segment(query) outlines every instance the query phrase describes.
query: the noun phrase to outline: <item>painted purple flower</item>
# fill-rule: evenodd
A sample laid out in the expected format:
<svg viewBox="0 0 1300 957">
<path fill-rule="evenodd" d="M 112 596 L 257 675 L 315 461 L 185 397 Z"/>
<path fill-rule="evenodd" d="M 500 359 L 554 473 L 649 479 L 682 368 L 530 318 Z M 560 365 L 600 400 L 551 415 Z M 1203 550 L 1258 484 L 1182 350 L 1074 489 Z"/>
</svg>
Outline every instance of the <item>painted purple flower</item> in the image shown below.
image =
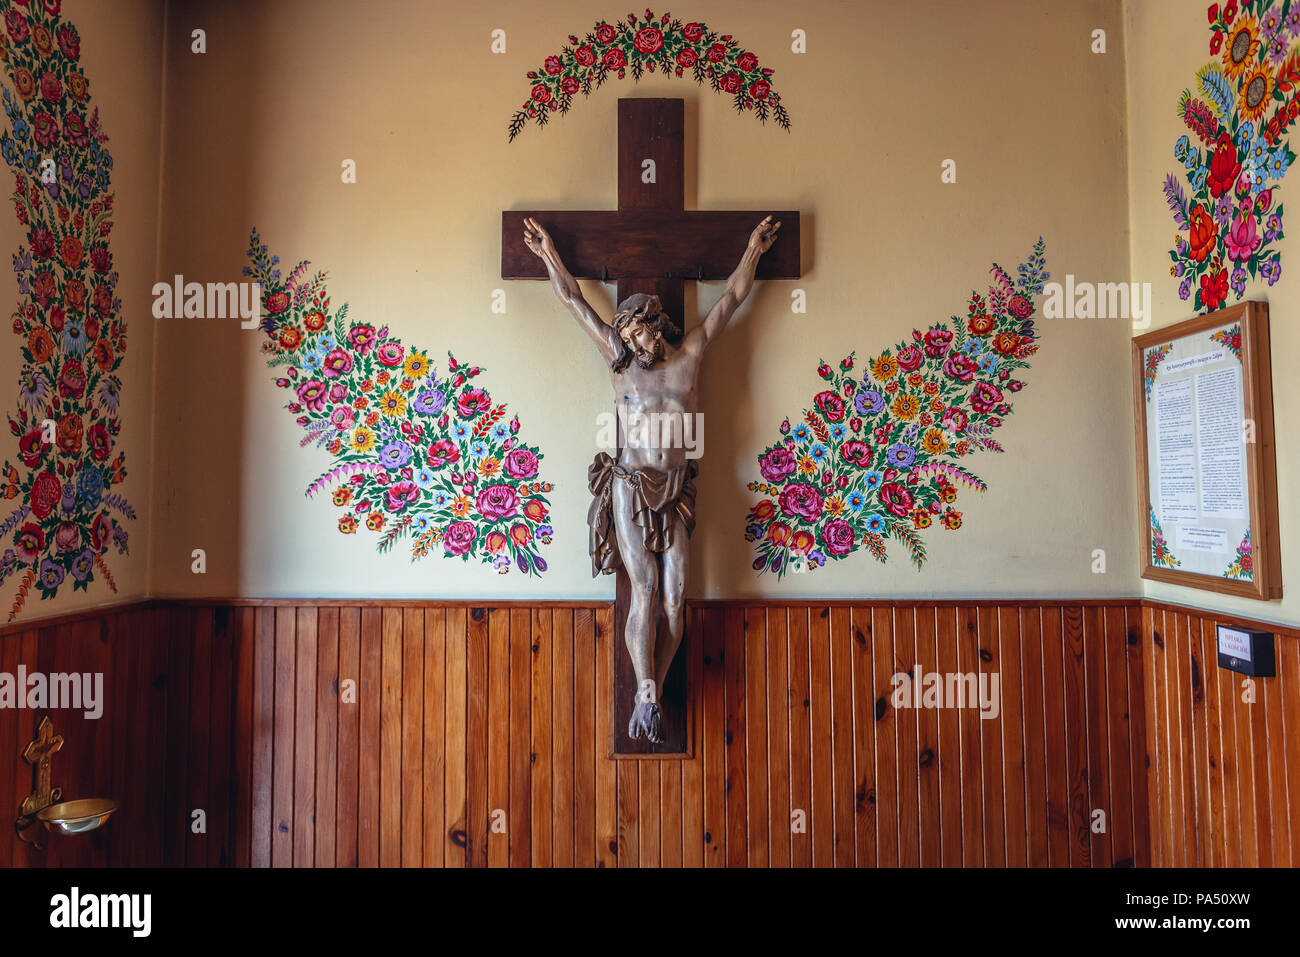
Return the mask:
<svg viewBox="0 0 1300 957">
<path fill-rule="evenodd" d="M 886 453 L 886 459 L 891 466 L 900 470 L 908 468 L 912 465 L 916 457 L 916 450 L 912 447 L 900 442 L 890 446 Z"/>
<path fill-rule="evenodd" d="M 404 467 L 410 460 L 413 454 L 411 446 L 405 442 L 395 440 L 385 445 L 381 450 L 379 456 L 381 462 L 386 468 L 395 470 Z"/>
<path fill-rule="evenodd" d="M 864 389 L 856 394 L 854 401 L 855 409 L 859 415 L 875 415 L 883 412 L 886 406 L 885 400 L 880 392 L 870 389 Z"/>
<path fill-rule="evenodd" d="M 417 413 L 425 415 L 438 415 L 445 406 L 445 394 L 439 389 L 429 389 L 419 393 L 412 402 L 412 407 Z"/>
<path fill-rule="evenodd" d="M 1191 290 L 1191 277 L 1187 276 L 1183 280 L 1179 287 L 1179 295 L 1181 300 L 1186 300 L 1189 298 Z"/>
<path fill-rule="evenodd" d="M 1280 256 L 1274 255 L 1262 263 L 1260 269 L 1261 274 L 1267 281 L 1269 286 L 1273 286 L 1278 280 L 1281 274 Z"/>
<path fill-rule="evenodd" d="M 94 554 L 88 549 L 81 552 L 71 563 L 71 571 L 74 578 L 78 581 L 85 582 L 93 567 Z"/>
<path fill-rule="evenodd" d="M 102 380 L 97 391 L 100 401 L 110 413 L 114 414 L 118 412 L 120 401 L 120 381 L 111 376 Z"/>
<path fill-rule="evenodd" d="M 1234 211 L 1234 203 L 1232 195 L 1229 191 L 1226 191 L 1215 201 L 1213 210 L 1216 223 L 1222 228 L 1227 226 Z"/>
<path fill-rule="evenodd" d="M 1243 295 L 1247 281 L 1247 273 L 1242 267 L 1238 266 L 1233 271 L 1230 282 L 1231 287 L 1235 294 L 1239 297 Z"/>
<path fill-rule="evenodd" d="M 42 588 L 49 590 L 57 589 L 65 577 L 65 571 L 63 567 L 47 557 L 42 560 L 39 569 L 39 575 Z"/>
<path fill-rule="evenodd" d="M 1269 215 L 1266 221 L 1264 240 L 1265 243 L 1271 243 L 1280 236 L 1282 229 L 1282 223 L 1280 215 L 1275 212 Z"/>
</svg>

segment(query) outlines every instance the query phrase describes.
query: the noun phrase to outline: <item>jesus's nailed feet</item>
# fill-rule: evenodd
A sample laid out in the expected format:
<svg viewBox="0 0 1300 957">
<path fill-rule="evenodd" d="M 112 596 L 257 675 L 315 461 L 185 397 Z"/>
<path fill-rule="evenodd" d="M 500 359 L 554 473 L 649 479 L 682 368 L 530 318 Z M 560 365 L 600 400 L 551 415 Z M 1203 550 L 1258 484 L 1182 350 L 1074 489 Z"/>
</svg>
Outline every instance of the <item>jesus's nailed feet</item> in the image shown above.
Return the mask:
<svg viewBox="0 0 1300 957">
<path fill-rule="evenodd" d="M 659 744 L 664 741 L 660 710 L 656 703 L 641 700 L 638 696 L 628 726 L 628 737 L 634 739 L 643 736 L 652 743 Z"/>
</svg>

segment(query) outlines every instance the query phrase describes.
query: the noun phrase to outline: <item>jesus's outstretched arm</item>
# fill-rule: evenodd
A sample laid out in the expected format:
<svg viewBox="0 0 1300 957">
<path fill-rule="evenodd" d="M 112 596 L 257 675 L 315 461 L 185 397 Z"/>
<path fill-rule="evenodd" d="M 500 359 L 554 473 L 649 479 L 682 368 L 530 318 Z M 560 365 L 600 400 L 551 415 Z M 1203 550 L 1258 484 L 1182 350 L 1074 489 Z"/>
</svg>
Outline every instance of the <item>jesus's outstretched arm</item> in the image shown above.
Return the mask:
<svg viewBox="0 0 1300 957">
<path fill-rule="evenodd" d="M 752 287 L 759 258 L 774 244 L 781 222 L 772 222 L 772 217 L 768 216 L 752 231 L 744 254 L 739 264 L 728 280 L 723 294 L 707 315 L 702 324 L 692 331 L 690 335 L 699 338 L 702 346 L 707 346 L 725 327 L 735 311 L 748 295 Z"/>
<path fill-rule="evenodd" d="M 564 266 L 548 233 L 534 218 L 526 216 L 524 240 L 528 248 L 544 262 L 557 296 L 596 344 L 599 351 L 607 363 L 612 363 L 618 354 L 619 345 L 612 327 L 603 321 L 585 300 L 577 282 Z"/>
</svg>

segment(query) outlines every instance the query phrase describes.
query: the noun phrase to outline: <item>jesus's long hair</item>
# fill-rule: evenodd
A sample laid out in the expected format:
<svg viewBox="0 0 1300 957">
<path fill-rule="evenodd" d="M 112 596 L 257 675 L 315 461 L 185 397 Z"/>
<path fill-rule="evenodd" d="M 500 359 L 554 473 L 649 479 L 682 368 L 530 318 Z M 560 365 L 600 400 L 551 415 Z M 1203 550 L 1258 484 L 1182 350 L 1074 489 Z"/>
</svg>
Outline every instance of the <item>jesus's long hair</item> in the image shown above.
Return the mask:
<svg viewBox="0 0 1300 957">
<path fill-rule="evenodd" d="M 619 351 L 610 367 L 615 373 L 622 373 L 634 361 L 636 354 L 622 339 L 621 330 L 632 321 L 639 322 L 671 343 L 676 344 L 681 340 L 683 333 L 681 326 L 663 311 L 657 296 L 637 293 L 630 296 L 621 303 L 614 318 L 614 329 L 616 333 Z"/>
</svg>

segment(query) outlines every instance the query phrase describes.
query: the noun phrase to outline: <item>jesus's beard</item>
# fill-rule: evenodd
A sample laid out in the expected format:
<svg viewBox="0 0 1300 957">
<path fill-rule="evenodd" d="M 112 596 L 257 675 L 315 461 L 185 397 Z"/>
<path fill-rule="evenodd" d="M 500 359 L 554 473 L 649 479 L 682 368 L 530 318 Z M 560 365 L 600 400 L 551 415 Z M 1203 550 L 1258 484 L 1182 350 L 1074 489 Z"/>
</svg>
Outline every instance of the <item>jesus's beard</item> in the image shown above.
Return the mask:
<svg viewBox="0 0 1300 957">
<path fill-rule="evenodd" d="M 638 349 L 635 354 L 635 361 L 640 368 L 644 369 L 650 369 L 659 361 L 663 358 L 664 348 L 663 339 L 656 339 L 656 344 L 653 352 L 642 349 Z"/>
</svg>

